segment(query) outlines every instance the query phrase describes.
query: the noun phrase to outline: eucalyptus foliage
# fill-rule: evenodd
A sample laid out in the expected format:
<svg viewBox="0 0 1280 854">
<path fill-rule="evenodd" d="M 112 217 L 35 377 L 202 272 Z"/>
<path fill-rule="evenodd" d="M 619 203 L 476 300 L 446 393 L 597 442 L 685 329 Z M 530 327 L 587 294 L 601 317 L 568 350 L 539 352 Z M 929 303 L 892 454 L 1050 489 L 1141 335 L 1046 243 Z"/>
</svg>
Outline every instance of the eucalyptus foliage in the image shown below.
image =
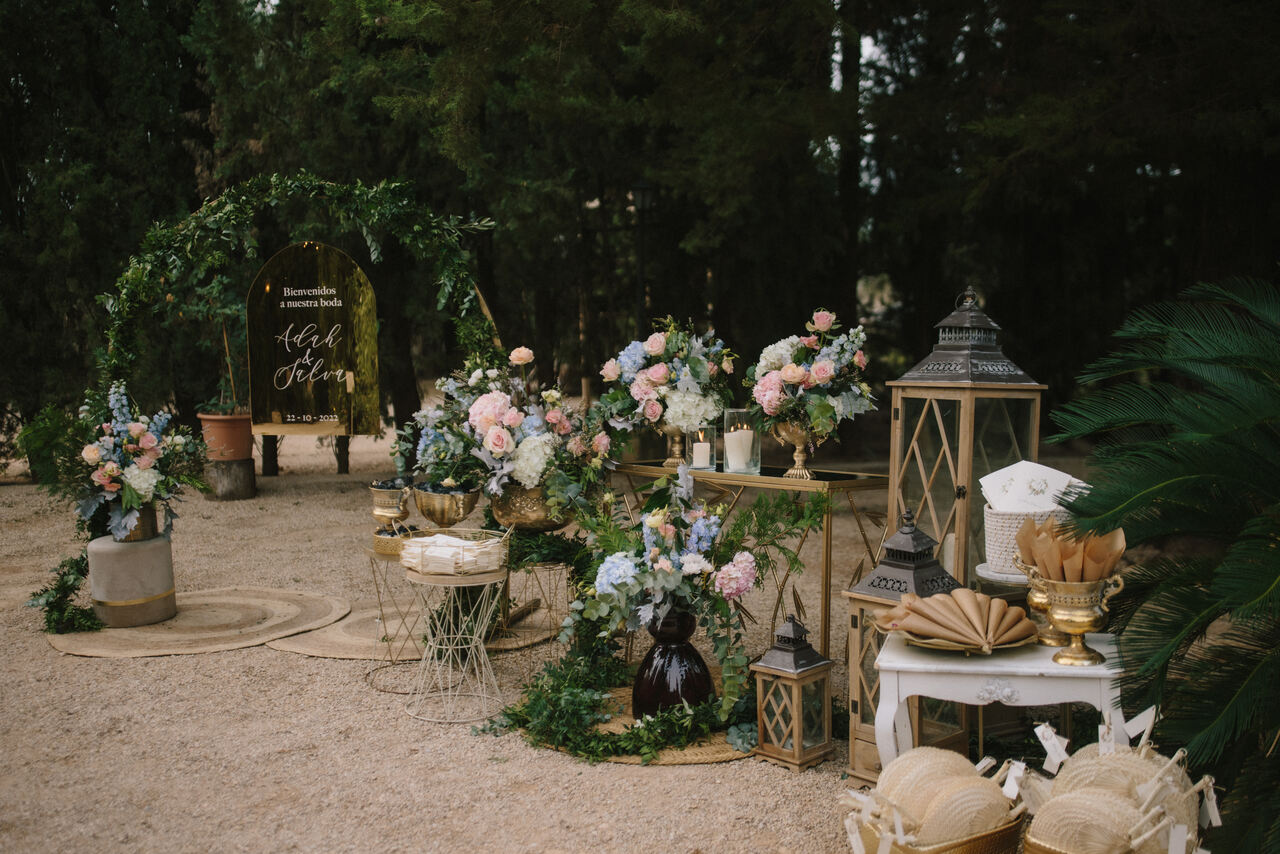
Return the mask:
<svg viewBox="0 0 1280 854">
<path fill-rule="evenodd" d="M 1080 379 L 1095 386 L 1087 396 L 1053 413 L 1062 438 L 1097 437 L 1091 488 L 1069 500 L 1076 527 L 1096 534 L 1123 526 L 1130 544 L 1195 545 L 1187 557 L 1177 553 L 1125 571 L 1126 588 L 1119 605 L 1123 703 L 1132 711 L 1156 702 L 1163 713 L 1155 734 L 1169 750 L 1185 744 L 1194 767 L 1211 772 L 1228 791 L 1223 807 L 1224 827 L 1208 841 L 1216 849 L 1280 851 L 1280 393 L 1280 290 L 1269 282 L 1241 279 L 1191 287 L 1179 299 L 1136 311 L 1117 332 L 1118 349 L 1093 364 Z"/>
</svg>

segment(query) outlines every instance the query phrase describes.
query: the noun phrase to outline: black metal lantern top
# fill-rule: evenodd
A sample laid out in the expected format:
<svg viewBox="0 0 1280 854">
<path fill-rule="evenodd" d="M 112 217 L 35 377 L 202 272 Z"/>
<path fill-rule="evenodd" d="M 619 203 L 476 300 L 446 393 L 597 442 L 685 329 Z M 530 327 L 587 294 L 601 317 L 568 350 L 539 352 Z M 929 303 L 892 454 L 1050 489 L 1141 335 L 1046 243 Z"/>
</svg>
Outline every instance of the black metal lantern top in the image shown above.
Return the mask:
<svg viewBox="0 0 1280 854">
<path fill-rule="evenodd" d="M 831 662 L 820 654 L 807 640 L 808 631 L 793 615 L 789 615 L 775 633 L 775 644 L 757 661 L 760 666 L 789 673 L 800 673 Z"/>
<path fill-rule="evenodd" d="M 901 377 L 897 382 L 932 383 L 994 383 L 1010 385 L 1039 385 L 1004 355 L 999 345 L 998 334 L 1000 328 L 977 304 L 977 296 L 972 288 L 967 288 L 957 301 L 957 309 L 935 326 L 939 331 L 938 342 L 928 356 Z"/>
<path fill-rule="evenodd" d="M 904 594 L 911 593 L 924 597 L 953 590 L 961 585 L 941 566 L 934 556 L 937 541 L 916 527 L 913 512 L 908 510 L 902 514 L 900 529 L 884 542 L 885 555 L 871 573 L 849 590 L 851 594 L 877 599 L 900 600 Z"/>
</svg>

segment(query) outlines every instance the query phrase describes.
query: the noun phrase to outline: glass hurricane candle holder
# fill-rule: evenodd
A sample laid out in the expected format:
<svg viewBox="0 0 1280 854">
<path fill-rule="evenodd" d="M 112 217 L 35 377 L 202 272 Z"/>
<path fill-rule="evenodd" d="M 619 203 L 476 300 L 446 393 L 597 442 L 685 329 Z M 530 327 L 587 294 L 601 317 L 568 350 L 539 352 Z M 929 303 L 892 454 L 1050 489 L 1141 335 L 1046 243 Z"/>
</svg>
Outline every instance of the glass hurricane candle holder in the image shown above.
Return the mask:
<svg viewBox="0 0 1280 854">
<path fill-rule="evenodd" d="M 685 461 L 691 469 L 712 471 L 716 470 L 717 454 L 717 437 L 718 429 L 711 425 L 705 425 L 685 434 Z"/>
<path fill-rule="evenodd" d="M 759 475 L 761 466 L 761 429 L 757 419 L 749 409 L 726 409 L 724 413 L 724 472 L 751 474 Z"/>
</svg>

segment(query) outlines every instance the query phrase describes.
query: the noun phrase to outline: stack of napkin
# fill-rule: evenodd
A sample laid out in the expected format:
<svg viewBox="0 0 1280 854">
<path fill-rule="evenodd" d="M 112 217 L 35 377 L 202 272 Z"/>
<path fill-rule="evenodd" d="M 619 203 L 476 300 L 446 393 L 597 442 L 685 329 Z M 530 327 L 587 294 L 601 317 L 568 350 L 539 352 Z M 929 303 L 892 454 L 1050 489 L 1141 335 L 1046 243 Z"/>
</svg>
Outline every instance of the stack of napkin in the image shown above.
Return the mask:
<svg viewBox="0 0 1280 854">
<path fill-rule="evenodd" d="M 406 540 L 401 551 L 401 565 L 424 574 L 467 575 L 494 569 L 493 553 L 501 545 L 499 540 L 477 541 L 439 534 L 425 538 L 414 538 Z"/>
</svg>

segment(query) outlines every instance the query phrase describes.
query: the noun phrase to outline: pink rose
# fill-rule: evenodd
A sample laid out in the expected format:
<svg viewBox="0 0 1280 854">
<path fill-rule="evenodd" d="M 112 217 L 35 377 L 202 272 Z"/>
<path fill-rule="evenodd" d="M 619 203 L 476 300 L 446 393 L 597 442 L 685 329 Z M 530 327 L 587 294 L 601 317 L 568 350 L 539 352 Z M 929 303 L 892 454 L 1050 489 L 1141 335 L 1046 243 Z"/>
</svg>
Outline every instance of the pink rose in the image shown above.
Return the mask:
<svg viewBox="0 0 1280 854">
<path fill-rule="evenodd" d="M 664 409 L 661 403 L 656 398 L 645 400 L 642 409 L 642 416 L 651 422 L 657 422 L 662 416 Z"/>
<path fill-rule="evenodd" d="M 707 364 L 708 372 L 709 376 L 713 377 L 716 376 L 719 370 L 718 366 L 713 362 L 708 362 Z"/>
<path fill-rule="evenodd" d="M 763 405 L 765 396 L 773 392 L 781 392 L 782 386 L 782 380 L 780 372 L 775 370 L 766 373 L 763 377 L 759 378 L 752 390 L 752 395 L 756 402 Z"/>
<path fill-rule="evenodd" d="M 514 441 L 510 433 L 500 426 L 494 425 L 489 428 L 485 436 L 483 443 L 484 448 L 497 457 L 503 456 L 512 450 Z"/>
<path fill-rule="evenodd" d="M 807 347 L 811 349 L 820 349 L 820 343 L 817 335 L 811 335 L 800 339 L 801 342 Z"/>
<path fill-rule="evenodd" d="M 659 363 L 647 369 L 645 373 L 650 383 L 655 386 L 663 385 L 670 379 L 670 370 L 665 363 Z"/>
<path fill-rule="evenodd" d="M 605 432 L 599 432 L 593 438 L 591 444 L 592 450 L 599 455 L 605 455 L 609 452 L 611 445 L 611 439 Z"/>
<path fill-rule="evenodd" d="M 823 360 L 815 363 L 810 370 L 810 378 L 815 385 L 823 385 L 829 382 L 834 378 L 835 370 L 834 363 L 829 360 Z"/>
<path fill-rule="evenodd" d="M 523 365 L 528 364 L 533 361 L 534 355 L 532 350 L 524 346 L 520 346 L 511 351 L 509 355 L 509 360 L 512 365 Z"/>
<path fill-rule="evenodd" d="M 143 434 L 138 444 L 144 450 L 149 450 L 156 447 L 158 443 L 158 438 L 152 433 L 148 432 Z"/>
<path fill-rule="evenodd" d="M 794 363 L 789 363 L 781 369 L 780 373 L 781 379 L 785 382 L 794 384 L 803 383 L 806 379 L 808 375 L 806 369 Z"/>
<path fill-rule="evenodd" d="M 159 459 L 163 455 L 164 451 L 161 447 L 158 446 L 145 450 L 143 456 L 154 461 Z"/>
<path fill-rule="evenodd" d="M 811 323 L 806 325 L 811 331 L 826 332 L 831 329 L 836 320 L 836 314 L 825 310 L 819 310 L 814 312 Z"/>
<path fill-rule="evenodd" d="M 674 570 L 674 566 L 668 558 L 664 556 L 658 559 L 658 561 L 654 564 L 655 569 L 669 573 Z"/>
<path fill-rule="evenodd" d="M 522 423 L 525 417 L 524 413 L 513 407 L 505 412 L 501 419 L 501 423 L 508 428 L 516 428 Z"/>
<path fill-rule="evenodd" d="M 665 351 L 666 345 L 666 337 L 665 333 L 659 332 L 653 332 L 644 343 L 643 348 L 645 353 L 652 356 L 656 356 L 660 355 Z"/>
<path fill-rule="evenodd" d="M 108 435 L 112 433 L 112 424 L 109 422 L 105 422 L 100 425 L 103 433 Z"/>
<path fill-rule="evenodd" d="M 725 358 L 721 363 L 721 369 L 727 374 L 732 374 L 734 371 L 734 366 L 731 358 Z"/>
<path fill-rule="evenodd" d="M 156 459 L 146 454 L 144 454 L 135 460 L 135 465 L 141 470 L 145 470 L 151 468 L 154 464 L 155 460 Z"/>
<path fill-rule="evenodd" d="M 83 460 L 91 465 L 96 465 L 101 459 L 101 450 L 97 444 L 88 444 L 84 446 L 81 455 Z"/>
<path fill-rule="evenodd" d="M 621 369 L 619 364 L 616 359 L 612 358 L 605 363 L 599 372 L 606 382 L 611 382 L 615 381 L 620 377 Z"/>
<path fill-rule="evenodd" d="M 147 431 L 146 425 L 140 422 L 132 422 L 128 424 L 128 433 L 131 437 L 136 438 L 140 436 Z"/>
<path fill-rule="evenodd" d="M 574 435 L 568 442 L 566 447 L 571 454 L 577 457 L 583 456 L 587 453 L 588 449 L 587 445 L 584 439 L 581 435 Z"/>
<path fill-rule="evenodd" d="M 468 413 L 468 421 L 478 434 L 487 431 L 495 425 L 501 423 L 510 407 L 510 398 L 504 392 L 494 391 L 480 396 L 470 407 Z"/>
<path fill-rule="evenodd" d="M 108 492 L 114 492 L 119 490 L 121 485 L 112 481 L 113 474 L 108 473 L 106 465 L 94 471 L 90 476 L 92 481 Z M 119 474 L 118 466 L 116 466 L 115 476 Z M 114 466 L 114 463 L 108 465 Z"/>
<path fill-rule="evenodd" d="M 868 361 L 866 356 L 862 350 L 858 350 L 855 354 L 853 360 L 859 369 L 865 369 Z"/>
<path fill-rule="evenodd" d="M 119 476 L 122 472 L 120 467 L 115 461 L 109 461 L 102 465 L 100 469 L 106 476 L 111 477 Z"/>
<path fill-rule="evenodd" d="M 676 530 L 674 525 L 668 521 L 660 527 L 659 531 L 665 540 L 670 541 L 674 539 Z"/>
<path fill-rule="evenodd" d="M 548 424 L 554 426 L 556 434 L 565 435 L 572 431 L 572 425 L 569 419 L 560 408 L 556 408 L 547 413 L 545 419 Z"/>
<path fill-rule="evenodd" d="M 648 382 L 646 378 L 638 377 L 631 385 L 629 390 L 632 398 L 638 402 L 642 402 L 656 400 L 658 395 L 656 389 Z"/>
</svg>

